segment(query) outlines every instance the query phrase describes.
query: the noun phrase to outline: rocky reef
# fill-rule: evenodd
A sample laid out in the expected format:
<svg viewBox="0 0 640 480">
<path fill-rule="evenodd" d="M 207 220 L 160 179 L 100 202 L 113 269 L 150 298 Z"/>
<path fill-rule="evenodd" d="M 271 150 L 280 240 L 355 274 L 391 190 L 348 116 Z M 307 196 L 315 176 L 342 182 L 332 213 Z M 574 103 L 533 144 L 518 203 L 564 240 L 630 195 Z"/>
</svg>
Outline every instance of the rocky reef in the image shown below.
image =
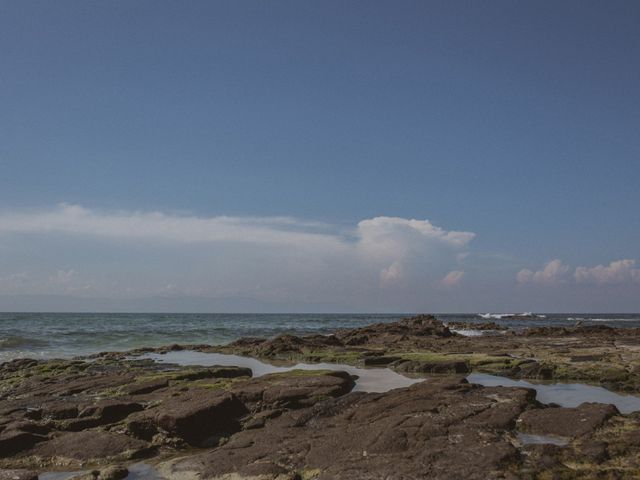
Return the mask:
<svg viewBox="0 0 640 480">
<path fill-rule="evenodd" d="M 469 383 L 464 377 L 470 372 L 484 372 L 517 378 L 558 379 L 597 383 L 621 391 L 639 393 L 640 334 L 634 330 L 584 327 L 533 329 L 496 335 L 466 337 L 455 333 L 433 317 L 424 315 L 393 322 L 337 331 L 332 335 L 293 336 L 283 335 L 270 339 L 244 338 L 225 346 L 179 345 L 128 352 L 109 352 L 74 360 L 16 360 L 0 364 L 0 479 L 36 479 L 41 472 L 69 471 L 79 479 L 125 479 L 132 464 L 142 462 L 152 465 L 155 478 L 284 480 L 363 479 L 455 479 L 640 478 L 640 414 L 623 415 L 613 406 L 587 402 L 571 409 L 538 403 L 535 391 L 529 388 L 487 387 Z M 185 350 L 239 354 L 274 361 L 331 362 L 388 369 L 426 378 L 412 386 L 379 393 L 353 392 L 357 379 L 346 372 L 330 370 L 294 370 L 255 377 L 250 369 L 230 366 L 187 366 L 154 362 L 143 354 Z"/>
</svg>

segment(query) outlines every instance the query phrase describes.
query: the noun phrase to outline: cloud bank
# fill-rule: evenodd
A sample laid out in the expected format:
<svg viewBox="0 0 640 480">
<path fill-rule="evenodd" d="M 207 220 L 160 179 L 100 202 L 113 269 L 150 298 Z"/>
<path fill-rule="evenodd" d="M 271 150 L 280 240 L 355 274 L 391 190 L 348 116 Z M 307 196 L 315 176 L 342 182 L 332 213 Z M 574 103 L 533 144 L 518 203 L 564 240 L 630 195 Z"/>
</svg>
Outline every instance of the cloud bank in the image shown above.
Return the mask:
<svg viewBox="0 0 640 480">
<path fill-rule="evenodd" d="M 635 260 L 627 258 L 597 265 L 571 266 L 557 257 L 540 266 L 517 270 L 518 261 L 508 256 L 493 255 L 473 250 L 474 232 L 444 228 L 424 219 L 383 216 L 363 219 L 350 225 L 337 225 L 286 217 L 199 216 L 190 214 L 152 211 L 103 211 L 76 205 L 62 204 L 50 208 L 0 212 L 0 310 L 8 308 L 8 297 L 27 296 L 22 308 L 31 308 L 33 296 L 63 296 L 83 299 L 82 306 L 101 299 L 163 299 L 159 307 L 199 305 L 208 311 L 515 311 L 638 310 L 640 270 Z"/>
<path fill-rule="evenodd" d="M 527 269 L 523 269 L 518 272 L 516 277 L 518 284 L 533 284 L 551 286 L 572 281 L 578 284 L 593 285 L 619 285 L 640 283 L 640 269 L 635 267 L 636 261 L 632 259 L 625 259 L 613 261 L 606 266 L 601 264 L 592 267 L 584 266 L 577 266 L 571 275 L 571 267 L 562 263 L 560 259 L 554 259 L 546 264 L 542 270 L 534 271 Z"/>
<path fill-rule="evenodd" d="M 630 258 L 611 262 L 608 266 L 600 265 L 592 267 L 580 267 L 576 268 L 574 275 L 576 282 L 586 284 L 594 284 L 598 285 L 613 284 L 640 283 L 640 269 L 635 268 L 636 261 Z"/>
<path fill-rule="evenodd" d="M 20 272 L 0 272 L 0 293 L 68 293 L 82 292 L 116 296 L 129 294 L 248 295 L 255 298 L 284 300 L 303 297 L 311 301 L 335 300 L 345 302 L 350 295 L 369 300 L 385 290 L 400 295 L 422 295 L 436 280 L 449 287 L 457 286 L 465 273 L 458 267 L 475 235 L 471 232 L 449 230 L 433 225 L 430 221 L 383 216 L 365 219 L 348 228 L 287 217 L 243 217 L 221 216 L 208 217 L 160 212 L 123 211 L 105 212 L 74 205 L 62 204 L 50 209 L 0 213 L 0 242 L 9 241 L 43 251 L 56 270 L 47 274 L 39 272 L 37 264 L 17 264 L 12 267 Z M 52 245 L 62 248 L 65 261 L 56 263 Z M 76 252 L 65 249 L 66 244 L 73 244 Z M 176 265 L 176 258 L 188 259 Z"/>
</svg>

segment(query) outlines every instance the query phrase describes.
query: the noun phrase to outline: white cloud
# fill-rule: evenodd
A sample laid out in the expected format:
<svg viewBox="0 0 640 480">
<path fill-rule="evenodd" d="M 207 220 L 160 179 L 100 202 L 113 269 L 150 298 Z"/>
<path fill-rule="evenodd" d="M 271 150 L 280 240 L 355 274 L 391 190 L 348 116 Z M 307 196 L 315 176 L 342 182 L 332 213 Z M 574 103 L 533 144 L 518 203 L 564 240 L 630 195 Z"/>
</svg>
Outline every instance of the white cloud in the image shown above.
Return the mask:
<svg viewBox="0 0 640 480">
<path fill-rule="evenodd" d="M 462 280 L 464 276 L 465 272 L 456 270 L 450 272 L 441 280 L 441 284 L 446 287 L 453 287 L 459 285 Z"/>
<path fill-rule="evenodd" d="M 613 261 L 607 266 L 603 265 L 599 265 L 592 267 L 581 266 L 576 268 L 574 275 L 576 282 L 586 284 L 595 284 L 599 285 L 610 284 L 619 284 L 635 282 L 640 283 L 640 269 L 635 268 L 636 260 L 628 259 Z"/>
<path fill-rule="evenodd" d="M 518 272 L 517 277 L 518 283 L 523 284 L 531 283 L 539 285 L 556 285 L 565 282 L 569 271 L 570 267 L 562 263 L 562 261 L 558 259 L 554 259 L 547 263 L 542 270 L 534 271 L 527 269 L 523 269 Z"/>
<path fill-rule="evenodd" d="M 68 270 L 58 270 L 55 275 L 50 276 L 49 281 L 51 284 L 58 285 L 67 285 L 71 283 L 78 276 L 78 272 L 72 269 Z"/>
<path fill-rule="evenodd" d="M 69 291 L 91 284 L 92 292 L 104 295 L 164 293 L 178 289 L 185 294 L 215 294 L 232 291 L 238 294 L 282 299 L 297 298 L 313 299 L 329 297 L 376 296 L 380 288 L 399 295 L 412 290 L 424 295 L 423 285 L 439 281 L 449 272 L 448 282 L 458 283 L 462 274 L 452 272 L 467 252 L 468 245 L 475 236 L 472 232 L 444 230 L 428 221 L 384 216 L 362 220 L 351 229 L 286 217 L 238 217 L 220 216 L 206 217 L 172 213 L 126 211 L 102 212 L 75 205 L 62 204 L 50 209 L 0 213 L 0 237 L 22 239 L 33 244 L 33 249 L 48 250 L 58 245 L 66 259 L 76 265 L 91 282 L 83 281 L 78 274 L 63 267 L 44 273 L 39 265 L 30 265 L 33 272 L 40 270 L 40 280 L 31 282 L 32 293 L 48 283 L 48 288 Z M 64 246 L 68 243 L 86 250 L 80 257 Z M 48 264 L 56 264 L 56 253 L 49 253 Z M 152 262 L 140 259 L 140 254 L 153 256 Z M 175 258 L 188 258 L 183 264 Z M 101 258 L 111 258 L 107 264 Z"/>
<path fill-rule="evenodd" d="M 397 217 L 376 217 L 359 222 L 356 231 L 357 242 L 356 247 L 359 256 L 367 258 L 369 262 L 382 265 L 379 273 L 381 286 L 388 286 L 397 283 L 408 276 L 415 278 L 430 267 L 444 263 L 450 266 L 465 257 L 466 248 L 474 237 L 475 233 L 460 231 L 447 231 L 432 224 L 427 220 L 406 219 Z"/>
<path fill-rule="evenodd" d="M 323 246 L 338 247 L 340 242 L 333 236 L 315 232 L 322 225 L 317 223 L 301 222 L 289 217 L 267 217 L 263 218 L 218 216 L 214 217 L 202 217 L 166 214 L 161 212 L 132 212 L 122 211 L 110 213 L 97 212 L 77 205 L 62 204 L 50 210 L 15 213 L 0 213 L 0 234 L 17 233 L 39 234 L 56 233 L 137 240 L 149 240 L 184 243 L 221 242 L 225 241 L 259 243 L 288 244 L 313 247 Z"/>
<path fill-rule="evenodd" d="M 389 267 L 382 269 L 380 273 L 380 282 L 381 286 L 388 286 L 397 283 L 402 279 L 403 275 L 402 266 L 400 262 L 397 261 L 392 263 Z"/>
<path fill-rule="evenodd" d="M 572 279 L 579 284 L 606 285 L 617 285 L 633 283 L 640 283 L 640 268 L 635 267 L 636 261 L 632 259 L 624 259 L 610 262 L 609 265 L 597 265 L 592 267 L 582 266 L 577 267 L 573 272 Z M 564 283 L 571 279 L 570 274 L 571 268 L 563 263 L 558 258 L 547 263 L 543 269 L 535 272 L 531 270 L 527 269 L 520 270 L 517 275 L 517 279 L 518 283 L 523 284 L 531 283 L 541 285 L 556 285 Z"/>
<path fill-rule="evenodd" d="M 25 272 L 21 272 L 19 273 L 13 273 L 5 275 L 0 276 L 0 291 L 11 292 L 18 291 L 28 285 L 30 279 L 28 274 Z"/>
</svg>

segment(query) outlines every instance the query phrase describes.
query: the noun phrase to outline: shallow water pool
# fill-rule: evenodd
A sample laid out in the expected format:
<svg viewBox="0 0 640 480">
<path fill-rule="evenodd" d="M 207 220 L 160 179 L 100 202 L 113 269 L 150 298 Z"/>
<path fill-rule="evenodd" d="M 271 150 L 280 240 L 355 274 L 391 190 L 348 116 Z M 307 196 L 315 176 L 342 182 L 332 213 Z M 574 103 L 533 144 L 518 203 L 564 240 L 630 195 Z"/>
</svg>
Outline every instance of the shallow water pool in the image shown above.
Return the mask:
<svg viewBox="0 0 640 480">
<path fill-rule="evenodd" d="M 126 480 L 165 480 L 165 477 L 161 476 L 151 465 L 142 462 L 130 465 L 127 468 L 129 472 L 125 479 Z M 38 477 L 41 480 L 68 480 L 81 475 L 87 474 L 90 472 L 86 470 L 82 470 L 80 471 L 70 471 L 48 472 L 40 473 Z"/>
<path fill-rule="evenodd" d="M 518 432 L 517 435 L 518 440 L 524 445 L 549 444 L 559 446 L 566 446 L 569 442 L 569 440 L 565 438 L 543 435 L 525 434 L 527 433 Z"/>
<path fill-rule="evenodd" d="M 564 407 L 575 407 L 586 402 L 602 403 L 615 405 L 621 413 L 625 414 L 640 410 L 640 398 L 635 396 L 618 394 L 601 387 L 577 383 L 567 384 L 563 383 L 545 384 L 536 384 L 521 380 L 512 380 L 508 378 L 486 374 L 473 373 L 466 377 L 469 382 L 487 386 L 523 387 L 535 389 L 537 393 L 536 397 L 538 401 L 545 404 L 554 403 Z"/>
<path fill-rule="evenodd" d="M 272 373 L 279 373 L 294 370 L 322 370 L 345 371 L 358 377 L 354 391 L 373 392 L 385 392 L 393 389 L 406 387 L 425 380 L 422 378 L 409 378 L 399 374 L 387 368 L 359 368 L 344 364 L 326 363 L 316 363 L 312 364 L 298 363 L 294 365 L 282 366 L 272 365 L 250 357 L 227 354 L 186 351 L 170 351 L 164 354 L 150 353 L 139 358 L 151 359 L 157 362 L 177 364 L 184 366 L 190 365 L 195 366 L 212 366 L 216 365 L 246 367 L 251 369 L 255 378 Z"/>
</svg>

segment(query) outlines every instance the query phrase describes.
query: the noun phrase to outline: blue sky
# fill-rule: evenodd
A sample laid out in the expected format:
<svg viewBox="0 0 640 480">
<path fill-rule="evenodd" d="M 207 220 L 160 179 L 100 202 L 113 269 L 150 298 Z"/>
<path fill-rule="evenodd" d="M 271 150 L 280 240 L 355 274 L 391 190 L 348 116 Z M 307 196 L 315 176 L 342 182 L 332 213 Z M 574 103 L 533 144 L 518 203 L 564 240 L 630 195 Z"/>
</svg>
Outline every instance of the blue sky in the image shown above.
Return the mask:
<svg viewBox="0 0 640 480">
<path fill-rule="evenodd" d="M 640 310 L 640 217 L 640 28 L 640 4 L 631 1 L 341 2 L 22 1 L 0 4 L 0 294 L 7 310 L 20 295 L 102 298 L 173 296 L 240 299 L 229 308 L 327 311 Z M 456 232 L 470 234 L 455 244 Z M 30 298 L 39 309 L 47 302 Z"/>
</svg>

